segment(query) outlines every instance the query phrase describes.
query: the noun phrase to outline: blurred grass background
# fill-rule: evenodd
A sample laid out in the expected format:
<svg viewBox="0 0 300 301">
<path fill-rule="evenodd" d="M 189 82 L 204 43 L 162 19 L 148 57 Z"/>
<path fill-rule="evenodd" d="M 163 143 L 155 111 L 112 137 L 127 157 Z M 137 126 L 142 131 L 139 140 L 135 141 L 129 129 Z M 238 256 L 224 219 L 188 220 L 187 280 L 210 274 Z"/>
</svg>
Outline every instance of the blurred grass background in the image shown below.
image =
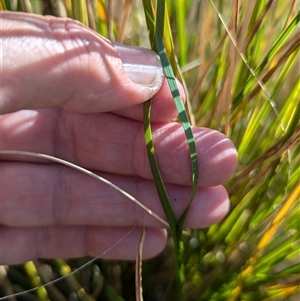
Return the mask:
<svg viewBox="0 0 300 301">
<path fill-rule="evenodd" d="M 184 237 L 186 248 L 185 260 L 187 281 L 183 289 L 183 300 L 209 300 L 213 301 L 230 300 L 300 300 L 300 247 L 299 164 L 300 108 L 299 104 L 300 86 L 300 26 L 300 1 L 244 0 L 193 0 L 168 0 L 167 4 L 174 44 L 175 53 L 170 54 L 173 61 L 176 55 L 189 97 L 187 106 L 193 124 L 213 128 L 225 133 L 234 141 L 239 153 L 239 164 L 237 172 L 225 185 L 229 192 L 231 200 L 231 209 L 227 219 L 209 228 L 189 231 Z M 127 44 L 150 47 L 142 2 L 138 0 L 26 0 L 2 0 L 1 9 L 19 10 L 42 14 L 49 14 L 77 19 L 110 39 Z M 10 300 L 99 300 L 108 301 L 135 300 L 134 262 L 97 260 L 86 268 L 53 285 L 39 289 L 34 292 L 10 298 Z M 73 260 L 40 260 L 17 266 L 2 266 L 0 273 L 0 294 L 5 296 L 35 287 L 66 274 L 87 262 L 88 258 Z M 144 300 L 159 301 L 170 300 L 174 286 L 174 263 L 171 242 L 161 255 L 143 263 L 143 290 Z"/>
</svg>

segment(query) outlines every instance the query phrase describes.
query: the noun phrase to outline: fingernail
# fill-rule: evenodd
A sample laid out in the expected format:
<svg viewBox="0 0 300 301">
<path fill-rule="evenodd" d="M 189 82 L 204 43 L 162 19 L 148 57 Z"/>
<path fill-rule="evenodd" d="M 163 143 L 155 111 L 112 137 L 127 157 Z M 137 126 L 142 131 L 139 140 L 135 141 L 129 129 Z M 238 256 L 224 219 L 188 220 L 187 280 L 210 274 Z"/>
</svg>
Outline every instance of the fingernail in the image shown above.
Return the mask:
<svg viewBox="0 0 300 301">
<path fill-rule="evenodd" d="M 159 57 L 156 53 L 149 49 L 138 47 L 130 46 L 126 46 L 119 44 L 113 44 L 118 53 L 122 61 L 125 70 L 128 76 L 134 83 L 142 85 L 150 88 L 155 89 L 161 86 L 163 79 L 163 71 L 161 63 Z"/>
</svg>

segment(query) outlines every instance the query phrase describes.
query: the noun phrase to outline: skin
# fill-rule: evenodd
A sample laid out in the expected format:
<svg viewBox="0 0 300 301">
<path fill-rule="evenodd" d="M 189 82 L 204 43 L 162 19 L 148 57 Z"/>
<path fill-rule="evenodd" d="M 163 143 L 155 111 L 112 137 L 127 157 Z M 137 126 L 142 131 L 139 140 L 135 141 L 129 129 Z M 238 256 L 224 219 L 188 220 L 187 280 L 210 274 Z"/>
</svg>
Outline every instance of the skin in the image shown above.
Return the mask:
<svg viewBox="0 0 300 301">
<path fill-rule="evenodd" d="M 153 96 L 152 112 L 153 136 L 158 160 L 174 211 L 180 216 L 188 204 L 191 191 L 189 152 L 181 126 L 175 122 L 171 122 L 177 115 L 165 78 L 160 85 L 151 88 L 136 84 L 127 76 L 118 53 L 111 43 L 73 20 L 1 12 L 1 31 L 2 55 L 0 97 L 0 150 L 21 150 L 48 154 L 71 162 L 91 170 L 123 188 L 156 213 L 165 219 L 154 185 L 144 142 L 143 129 L 143 102 Z M 24 156 L 0 155 L 0 170 L 1 234 L 0 239 L 1 254 L 0 264 L 18 264 L 35 258 L 76 257 L 87 255 L 96 256 L 104 252 L 102 257 L 114 259 L 134 259 L 142 227 L 147 226 L 143 257 L 148 258 L 156 255 L 163 250 L 167 239 L 167 231 L 159 221 L 128 199 L 105 184 L 67 167 L 47 161 Z M 195 127 L 193 131 L 195 136 L 199 161 L 200 178 L 198 191 L 184 226 L 191 228 L 207 227 L 221 220 L 229 210 L 228 194 L 222 185 L 233 173 L 237 164 L 237 154 L 233 143 L 221 133 L 211 129 Z"/>
</svg>

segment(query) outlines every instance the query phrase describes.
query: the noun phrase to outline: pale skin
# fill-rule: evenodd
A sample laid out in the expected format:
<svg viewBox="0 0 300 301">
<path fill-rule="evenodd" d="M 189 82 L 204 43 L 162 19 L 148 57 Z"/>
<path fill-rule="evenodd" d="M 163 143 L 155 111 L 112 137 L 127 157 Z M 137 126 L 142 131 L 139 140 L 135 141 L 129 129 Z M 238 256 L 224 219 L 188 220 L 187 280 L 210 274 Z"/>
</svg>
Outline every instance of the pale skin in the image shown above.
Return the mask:
<svg viewBox="0 0 300 301">
<path fill-rule="evenodd" d="M 153 96 L 152 114 L 153 134 L 158 159 L 174 211 L 178 217 L 187 206 L 191 191 L 191 178 L 188 148 L 180 125 L 172 121 L 177 115 L 166 81 L 157 71 L 156 78 L 150 82 L 147 74 L 141 74 L 136 78 L 144 83 L 137 84 L 128 77 L 121 60 L 122 50 L 117 51 L 111 43 L 80 24 L 70 20 L 12 13 L 1 12 L 1 42 L 2 46 L 0 100 L 0 150 L 18 150 L 43 153 L 67 160 L 101 175 L 130 193 L 152 210 L 165 219 L 156 191 L 147 157 L 143 133 L 143 102 Z M 1 234 L 0 238 L 1 264 L 16 264 L 38 258 L 98 256 L 132 229 L 130 233 L 113 248 L 103 255 L 104 258 L 123 259 L 134 259 L 142 227 L 147 227 L 143 257 L 148 258 L 160 253 L 166 244 L 167 232 L 164 225 L 131 201 L 103 183 L 62 165 L 24 156 L 20 157 L 1 155 L 0 167 Z M 194 127 L 199 163 L 200 176 L 198 192 L 185 222 L 187 228 L 207 227 L 223 219 L 229 210 L 229 198 L 222 184 L 233 174 L 237 163 L 237 154 L 233 143 L 220 132 L 205 128 Z M 143 56 L 134 54 L 125 60 L 130 63 L 143 65 Z M 147 52 L 147 56 L 155 63 L 155 54 Z"/>
</svg>

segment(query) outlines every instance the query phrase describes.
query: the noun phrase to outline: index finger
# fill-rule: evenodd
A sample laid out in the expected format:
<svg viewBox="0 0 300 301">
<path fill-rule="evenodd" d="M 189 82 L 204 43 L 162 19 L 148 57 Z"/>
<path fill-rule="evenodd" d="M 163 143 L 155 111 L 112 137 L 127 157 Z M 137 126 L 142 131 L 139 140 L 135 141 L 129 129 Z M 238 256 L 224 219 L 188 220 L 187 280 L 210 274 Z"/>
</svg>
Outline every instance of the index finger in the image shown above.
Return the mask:
<svg viewBox="0 0 300 301">
<path fill-rule="evenodd" d="M 86 168 L 118 174 L 131 175 L 136 175 L 149 179 L 153 179 L 145 145 L 143 123 L 125 118 L 110 113 L 92 114 L 77 114 L 61 109 L 46 109 L 36 111 L 22 111 L 0 116 L 0 121 L 2 129 L 2 149 L 10 149 L 37 152 L 52 155 L 70 161 Z M 237 163 L 237 155 L 235 147 L 229 138 L 217 131 L 204 128 L 193 128 L 199 160 L 199 186 L 212 186 L 221 184 L 233 174 Z M 184 185 L 191 185 L 191 169 L 188 146 L 183 130 L 180 124 L 174 122 L 166 123 L 153 124 L 153 136 L 156 153 L 163 178 L 166 182 Z"/>
</svg>

